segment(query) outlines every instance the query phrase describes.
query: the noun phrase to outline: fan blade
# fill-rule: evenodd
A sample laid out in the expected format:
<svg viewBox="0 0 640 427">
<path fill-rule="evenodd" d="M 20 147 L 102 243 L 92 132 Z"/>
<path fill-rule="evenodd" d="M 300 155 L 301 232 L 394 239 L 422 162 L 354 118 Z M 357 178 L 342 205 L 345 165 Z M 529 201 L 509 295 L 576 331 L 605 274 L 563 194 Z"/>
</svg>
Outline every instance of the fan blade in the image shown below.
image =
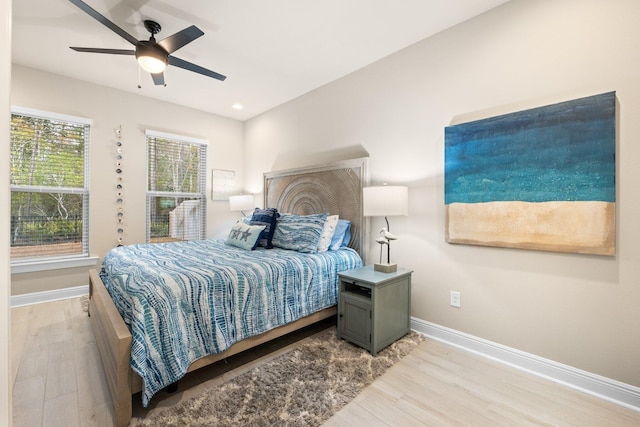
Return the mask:
<svg viewBox="0 0 640 427">
<path fill-rule="evenodd" d="M 87 4 L 80 0 L 68 0 L 89 15 L 113 31 L 132 44 L 135 45 L 137 44 L 138 40 L 105 17 L 98 12 Z"/>
<path fill-rule="evenodd" d="M 165 85 L 164 76 L 162 72 L 160 73 L 151 73 L 151 76 L 155 85 Z"/>
<path fill-rule="evenodd" d="M 223 81 L 226 79 L 226 76 L 220 74 L 197 65 L 175 57 L 170 55 L 168 57 L 168 63 L 171 65 L 201 74 L 210 77 Z"/>
<path fill-rule="evenodd" d="M 194 25 L 191 26 L 180 31 L 162 40 L 157 43 L 170 54 L 174 52 L 187 44 L 200 37 L 205 34 L 201 30 Z"/>
<path fill-rule="evenodd" d="M 79 52 L 100 53 L 107 54 L 130 55 L 135 55 L 135 50 L 115 49 L 92 48 L 74 47 L 69 47 L 73 50 Z"/>
</svg>

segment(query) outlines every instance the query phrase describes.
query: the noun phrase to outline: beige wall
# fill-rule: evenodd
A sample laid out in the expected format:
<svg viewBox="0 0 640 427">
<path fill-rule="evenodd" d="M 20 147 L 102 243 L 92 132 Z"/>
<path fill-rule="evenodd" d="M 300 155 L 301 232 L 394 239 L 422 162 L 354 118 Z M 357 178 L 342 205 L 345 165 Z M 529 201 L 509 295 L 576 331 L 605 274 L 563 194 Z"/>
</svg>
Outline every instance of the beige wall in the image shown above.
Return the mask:
<svg viewBox="0 0 640 427">
<path fill-rule="evenodd" d="M 11 389 L 9 350 L 10 325 L 9 297 L 10 293 L 9 254 L 9 221 L 4 221 L 0 227 L 0 344 L 0 425 L 10 426 L 12 421 Z M 9 116 L 10 107 L 9 94 L 11 70 L 11 2 L 0 2 L 0 138 L 4 141 L 9 140 Z M 9 144 L 2 144 L 2 153 L 0 153 L 0 181 L 7 183 L 9 179 Z M 8 185 L 1 185 L 0 190 L 0 218 L 8 218 L 10 194 Z"/>
<path fill-rule="evenodd" d="M 640 143 L 640 25 L 640 2 L 633 0 L 516 0 L 421 42 L 245 123 L 245 187 L 260 190 L 262 172 L 369 153 L 371 182 L 410 185 L 410 216 L 390 218 L 392 231 L 400 238 L 393 245 L 394 261 L 414 270 L 412 316 L 640 387 L 640 333 L 640 221 Z M 444 127 L 450 124 L 615 90 L 617 94 L 619 120 L 617 160 L 617 255 L 613 257 L 566 254 L 446 244 L 444 238 Z M 449 307 L 449 290 L 461 291 L 461 309 Z M 375 218 L 371 229 L 382 227 L 382 218 Z"/>
<path fill-rule="evenodd" d="M 242 122 L 124 92 L 111 89 L 19 66 L 13 66 L 11 101 L 13 105 L 92 119 L 90 149 L 90 255 L 101 257 L 116 244 L 116 175 L 115 171 L 116 139 L 115 131 L 121 126 L 123 147 L 123 173 L 125 224 L 125 243 L 139 243 L 145 241 L 146 142 L 144 130 L 149 129 L 208 140 L 207 177 L 209 194 L 211 168 L 234 169 L 238 176 L 236 184 L 239 192 L 242 188 L 243 164 L 243 126 Z M 88 284 L 87 267 L 12 275 L 12 295 L 79 286 Z M 223 237 L 237 216 L 228 210 L 228 202 L 212 201 L 209 196 L 207 206 L 207 237 Z"/>
</svg>

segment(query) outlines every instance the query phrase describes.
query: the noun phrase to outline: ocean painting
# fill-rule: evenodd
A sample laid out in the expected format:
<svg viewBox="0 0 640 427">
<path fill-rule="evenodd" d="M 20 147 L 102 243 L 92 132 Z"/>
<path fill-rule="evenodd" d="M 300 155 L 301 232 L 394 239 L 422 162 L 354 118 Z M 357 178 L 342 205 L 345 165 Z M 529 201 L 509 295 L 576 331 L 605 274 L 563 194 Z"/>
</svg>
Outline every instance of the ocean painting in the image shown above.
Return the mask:
<svg viewBox="0 0 640 427">
<path fill-rule="evenodd" d="M 445 131 L 445 178 L 446 240 L 451 243 L 603 255 L 615 255 L 615 194 L 616 102 L 615 91 L 602 94 L 447 127 Z"/>
</svg>

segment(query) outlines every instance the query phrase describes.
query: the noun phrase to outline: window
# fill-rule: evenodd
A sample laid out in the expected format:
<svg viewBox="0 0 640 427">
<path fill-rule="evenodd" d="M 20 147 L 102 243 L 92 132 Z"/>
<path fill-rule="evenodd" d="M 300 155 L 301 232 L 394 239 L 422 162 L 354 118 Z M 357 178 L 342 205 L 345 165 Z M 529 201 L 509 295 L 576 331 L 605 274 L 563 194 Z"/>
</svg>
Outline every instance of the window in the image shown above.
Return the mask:
<svg viewBox="0 0 640 427">
<path fill-rule="evenodd" d="M 205 235 L 206 201 L 206 157 L 207 141 L 150 131 L 147 131 L 148 190 L 147 195 L 147 242 L 158 242 L 203 239 Z"/>
<path fill-rule="evenodd" d="M 88 256 L 89 205 L 88 154 L 90 120 L 27 109 L 13 108 L 11 118 L 10 143 L 11 232 L 10 237 L 11 261 L 24 261 L 73 256 Z"/>
</svg>

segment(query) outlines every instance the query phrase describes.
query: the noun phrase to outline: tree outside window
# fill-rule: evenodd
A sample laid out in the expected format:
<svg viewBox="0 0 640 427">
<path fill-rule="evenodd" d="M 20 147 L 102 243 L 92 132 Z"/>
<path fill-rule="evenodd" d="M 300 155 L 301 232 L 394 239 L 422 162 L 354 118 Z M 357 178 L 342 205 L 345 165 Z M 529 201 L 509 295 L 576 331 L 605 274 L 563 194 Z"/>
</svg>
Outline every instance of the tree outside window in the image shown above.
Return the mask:
<svg viewBox="0 0 640 427">
<path fill-rule="evenodd" d="M 88 190 L 86 169 L 88 153 L 89 124 L 50 117 L 13 112 L 12 116 L 10 157 L 11 173 L 11 259 L 21 259 L 76 255 L 88 255 Z"/>
<path fill-rule="evenodd" d="M 149 133 L 147 137 L 148 149 L 148 186 L 147 207 L 148 215 L 147 242 L 158 242 L 203 239 L 205 234 L 206 183 L 206 147 L 204 143 L 181 140 L 179 136 L 165 137 Z"/>
</svg>

